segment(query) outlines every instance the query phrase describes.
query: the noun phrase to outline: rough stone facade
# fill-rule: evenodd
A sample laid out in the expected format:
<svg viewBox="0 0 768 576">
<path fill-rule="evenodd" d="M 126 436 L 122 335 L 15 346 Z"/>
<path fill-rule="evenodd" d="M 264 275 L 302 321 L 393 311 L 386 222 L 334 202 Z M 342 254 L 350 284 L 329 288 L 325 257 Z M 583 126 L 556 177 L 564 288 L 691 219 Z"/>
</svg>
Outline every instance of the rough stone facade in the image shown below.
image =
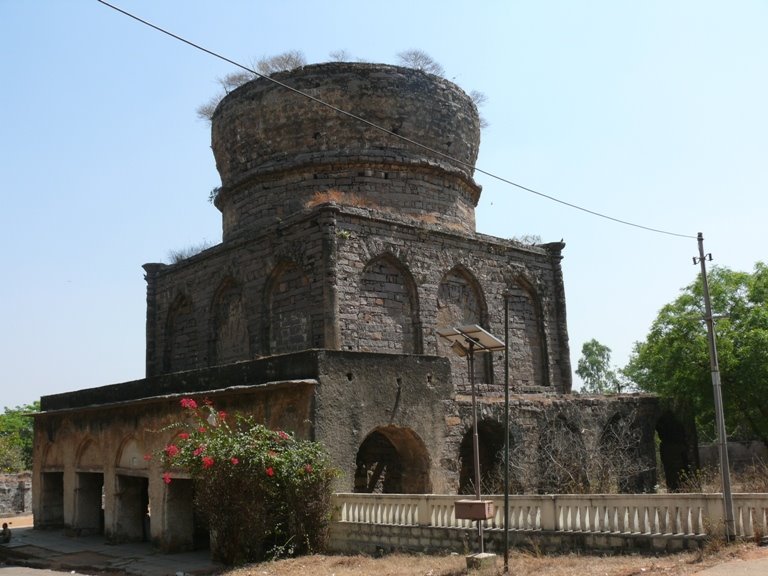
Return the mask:
<svg viewBox="0 0 768 576">
<path fill-rule="evenodd" d="M 32 496 L 31 493 L 32 475 L 28 472 L 16 474 L 0 474 L 0 515 L 7 517 L 31 513 Z"/>
<path fill-rule="evenodd" d="M 481 192 L 472 175 L 480 138 L 478 112 L 468 96 L 450 82 L 419 71 L 384 65 L 335 63 L 307 67 L 275 76 L 279 81 L 384 128 L 385 132 L 260 78 L 225 96 L 213 116 L 212 145 L 223 184 L 214 202 L 223 215 L 223 242 L 176 265 L 147 264 L 147 347 L 145 380 L 43 398 L 35 424 L 34 510 L 36 526 L 66 525 L 81 531 L 101 531 L 114 541 L 152 539 L 167 551 L 195 547 L 204 542 L 191 511 L 192 482 L 180 476 L 168 486 L 143 455 L 164 446 L 168 438 L 158 431 L 175 417 L 181 395 L 208 396 L 224 408 L 248 411 L 267 424 L 323 442 L 344 474 L 337 485 L 340 490 L 425 493 L 467 491 L 473 465 L 467 451 L 472 419 L 467 364 L 435 336 L 438 328 L 475 323 L 504 339 L 504 308 L 509 305 L 509 382 L 505 382 L 504 355 L 480 354 L 474 368 L 479 398 L 484 475 L 497 468 L 503 437 L 504 387 L 512 391 L 512 434 L 520 464 L 533 471 L 519 482 L 522 490 L 546 490 L 535 451 L 552 446 L 545 431 L 554 421 L 562 451 L 573 445 L 598 451 L 617 421 L 631 420 L 637 432 L 631 452 L 649 466 L 632 481 L 645 490 L 655 482 L 653 429 L 661 413 L 655 399 L 637 396 L 619 400 L 572 398 L 564 287 L 560 263 L 564 244 L 525 245 L 476 233 L 473 213 Z"/>
</svg>

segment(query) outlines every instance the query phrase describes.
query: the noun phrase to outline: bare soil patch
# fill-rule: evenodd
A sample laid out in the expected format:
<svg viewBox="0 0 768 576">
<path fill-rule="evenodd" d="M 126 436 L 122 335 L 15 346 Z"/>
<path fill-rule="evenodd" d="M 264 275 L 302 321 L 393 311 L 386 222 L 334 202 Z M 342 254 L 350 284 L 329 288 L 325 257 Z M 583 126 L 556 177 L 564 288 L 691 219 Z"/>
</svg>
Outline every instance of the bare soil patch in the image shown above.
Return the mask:
<svg viewBox="0 0 768 576">
<path fill-rule="evenodd" d="M 644 576 L 651 575 L 680 576 L 693 575 L 707 568 L 733 560 L 768 557 L 768 547 L 759 548 L 754 544 L 739 543 L 730 545 L 713 545 L 700 552 L 690 552 L 658 556 L 626 555 L 607 556 L 580 554 L 549 556 L 517 551 L 511 552 L 509 564 L 510 574 L 517 576 L 569 576 L 578 575 L 601 576 Z M 225 572 L 227 576 L 359 576 L 458 576 L 467 574 L 464 555 L 431 556 L 426 555 L 390 554 L 380 558 L 365 556 L 343 556 L 315 555 L 248 565 Z M 496 570 L 470 573 L 480 576 L 494 576 L 503 574 L 503 558 L 498 556 Z"/>
</svg>

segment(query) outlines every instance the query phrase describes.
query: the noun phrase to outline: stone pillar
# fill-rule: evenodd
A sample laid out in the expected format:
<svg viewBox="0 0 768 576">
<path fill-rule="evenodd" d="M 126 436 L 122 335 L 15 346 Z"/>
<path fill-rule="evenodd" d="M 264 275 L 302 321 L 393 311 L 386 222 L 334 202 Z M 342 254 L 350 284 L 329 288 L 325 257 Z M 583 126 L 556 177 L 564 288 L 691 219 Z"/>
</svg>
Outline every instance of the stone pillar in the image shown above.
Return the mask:
<svg viewBox="0 0 768 576">
<path fill-rule="evenodd" d="M 160 263 L 148 263 L 143 265 L 145 272 L 145 279 L 147 283 L 147 295 L 146 300 L 147 304 L 146 317 L 146 360 L 145 377 L 151 377 L 159 374 L 160 370 L 157 346 L 158 342 L 157 293 L 157 277 L 160 271 L 164 269 L 167 265 Z"/>
<path fill-rule="evenodd" d="M 339 309 L 338 300 L 338 278 L 337 273 L 338 265 L 337 248 L 338 250 L 337 223 L 336 216 L 339 208 L 325 208 L 319 222 L 322 232 L 323 284 L 323 299 L 324 303 L 323 326 L 324 349 L 339 350 L 341 345 L 340 330 L 338 318 Z"/>
<path fill-rule="evenodd" d="M 566 316 L 566 304 L 564 282 L 561 264 L 562 258 L 562 253 L 565 243 L 561 241 L 542 245 L 547 251 L 552 262 L 554 295 L 555 321 L 557 328 L 557 346 L 558 354 L 554 361 L 549 363 L 550 377 L 555 386 L 557 392 L 568 394 L 572 389 L 572 376 Z M 559 374 L 553 375 L 552 370 L 556 365 L 559 369 Z M 551 349 L 547 352 L 551 353 Z"/>
</svg>

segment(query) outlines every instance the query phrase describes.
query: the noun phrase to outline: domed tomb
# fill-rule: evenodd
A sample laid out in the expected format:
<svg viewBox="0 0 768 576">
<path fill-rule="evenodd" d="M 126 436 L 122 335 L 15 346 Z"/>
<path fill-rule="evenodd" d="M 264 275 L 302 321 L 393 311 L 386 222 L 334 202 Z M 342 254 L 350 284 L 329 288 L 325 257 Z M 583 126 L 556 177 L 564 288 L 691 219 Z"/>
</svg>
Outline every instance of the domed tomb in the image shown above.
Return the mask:
<svg viewBox="0 0 768 576">
<path fill-rule="evenodd" d="M 391 218 L 434 223 L 456 230 L 474 232 L 474 212 L 481 190 L 472 178 L 480 141 L 480 121 L 475 104 L 458 86 L 442 78 L 421 71 L 389 65 L 356 63 L 325 63 L 274 74 L 271 79 L 258 78 L 234 90 L 222 100 L 212 116 L 212 145 L 222 185 L 215 204 L 223 213 L 224 240 L 271 225 L 327 198 L 384 213 Z M 409 140 L 404 140 L 374 127 L 372 123 Z M 363 118 L 363 122 L 338 110 Z M 287 86 L 308 95 L 312 99 L 291 90 Z"/>
</svg>

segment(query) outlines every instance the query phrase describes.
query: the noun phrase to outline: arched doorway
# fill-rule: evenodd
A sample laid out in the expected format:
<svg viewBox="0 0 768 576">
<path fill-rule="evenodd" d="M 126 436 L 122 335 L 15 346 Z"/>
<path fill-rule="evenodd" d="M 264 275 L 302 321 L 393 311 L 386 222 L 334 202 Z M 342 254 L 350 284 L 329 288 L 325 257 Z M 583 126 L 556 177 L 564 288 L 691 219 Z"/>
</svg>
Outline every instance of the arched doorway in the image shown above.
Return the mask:
<svg viewBox="0 0 768 576">
<path fill-rule="evenodd" d="M 683 476 L 688 475 L 699 466 L 696 452 L 697 442 L 695 438 L 691 439 L 687 428 L 681 419 L 668 411 L 663 413 L 657 421 L 655 430 L 658 443 L 659 458 L 663 471 L 668 491 L 673 492 L 679 490 Z"/>
<path fill-rule="evenodd" d="M 429 476 L 429 456 L 421 438 L 412 429 L 395 426 L 385 426 L 373 430 L 362 443 L 357 453 L 354 491 L 360 493 L 394 493 L 421 494 L 431 492 L 431 482 Z"/>
<path fill-rule="evenodd" d="M 100 448 L 96 441 L 90 438 L 85 440 L 77 450 L 75 483 L 76 482 L 73 526 L 81 535 L 92 534 L 104 534 L 104 480 L 102 456 Z"/>
<path fill-rule="evenodd" d="M 500 423 L 490 420 L 478 421 L 479 460 L 481 477 L 481 492 L 486 494 L 503 493 L 503 477 L 502 470 L 503 464 L 504 428 Z M 475 475 L 473 445 L 473 431 L 471 426 L 465 434 L 461 442 L 459 455 L 460 463 L 459 494 L 475 494 Z"/>
</svg>

